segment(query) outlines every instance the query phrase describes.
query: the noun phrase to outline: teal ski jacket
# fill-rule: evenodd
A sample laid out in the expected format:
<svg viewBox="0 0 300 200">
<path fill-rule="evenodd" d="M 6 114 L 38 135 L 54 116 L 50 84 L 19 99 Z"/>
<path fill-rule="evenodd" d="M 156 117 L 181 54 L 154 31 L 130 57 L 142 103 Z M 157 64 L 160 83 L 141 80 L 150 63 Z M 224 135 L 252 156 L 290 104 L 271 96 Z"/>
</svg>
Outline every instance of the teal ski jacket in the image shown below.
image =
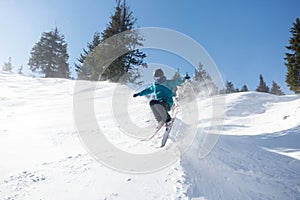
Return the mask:
<svg viewBox="0 0 300 200">
<path fill-rule="evenodd" d="M 164 101 L 168 103 L 170 109 L 172 107 L 173 103 L 173 95 L 174 95 L 173 91 L 175 87 L 183 83 L 185 79 L 184 77 L 179 78 L 172 80 L 167 80 L 165 76 L 160 81 L 156 81 L 149 87 L 136 94 L 139 96 L 143 96 L 154 93 L 155 97 L 156 100 L 160 101 Z"/>
</svg>

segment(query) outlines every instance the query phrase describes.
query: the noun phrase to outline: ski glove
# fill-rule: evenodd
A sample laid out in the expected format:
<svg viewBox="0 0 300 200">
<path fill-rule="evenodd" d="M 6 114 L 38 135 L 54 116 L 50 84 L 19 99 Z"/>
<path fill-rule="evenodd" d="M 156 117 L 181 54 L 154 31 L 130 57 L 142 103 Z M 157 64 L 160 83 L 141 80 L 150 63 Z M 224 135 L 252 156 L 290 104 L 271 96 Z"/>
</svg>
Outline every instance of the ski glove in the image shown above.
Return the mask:
<svg viewBox="0 0 300 200">
<path fill-rule="evenodd" d="M 137 93 L 133 94 L 133 97 L 137 97 L 139 94 L 140 93 Z"/>
<path fill-rule="evenodd" d="M 186 76 L 184 78 L 188 80 L 191 78 L 187 73 Z"/>
</svg>

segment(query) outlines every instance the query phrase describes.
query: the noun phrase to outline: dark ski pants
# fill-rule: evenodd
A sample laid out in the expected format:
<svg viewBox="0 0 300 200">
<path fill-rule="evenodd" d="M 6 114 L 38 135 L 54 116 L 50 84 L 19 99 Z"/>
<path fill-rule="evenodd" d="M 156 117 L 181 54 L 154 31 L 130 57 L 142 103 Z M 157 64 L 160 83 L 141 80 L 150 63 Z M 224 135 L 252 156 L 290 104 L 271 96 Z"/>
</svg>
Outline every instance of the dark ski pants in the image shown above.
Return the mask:
<svg viewBox="0 0 300 200">
<path fill-rule="evenodd" d="M 151 100 L 149 104 L 150 104 L 150 107 L 155 117 L 155 118 L 158 122 L 162 121 L 164 122 L 168 122 L 172 119 L 171 118 L 168 112 L 170 109 L 169 104 L 166 102 L 165 101 Z"/>
</svg>

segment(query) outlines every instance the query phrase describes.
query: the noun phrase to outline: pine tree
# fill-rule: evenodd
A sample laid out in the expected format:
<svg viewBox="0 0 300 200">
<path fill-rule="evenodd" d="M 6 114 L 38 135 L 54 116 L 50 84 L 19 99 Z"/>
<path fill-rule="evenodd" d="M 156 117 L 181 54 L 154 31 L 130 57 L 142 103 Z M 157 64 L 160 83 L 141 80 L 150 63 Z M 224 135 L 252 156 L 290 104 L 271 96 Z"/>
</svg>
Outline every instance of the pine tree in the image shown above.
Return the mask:
<svg viewBox="0 0 300 200">
<path fill-rule="evenodd" d="M 198 64 L 198 69 L 195 69 L 195 70 L 192 83 L 194 91 L 198 94 L 204 90 L 208 92 L 210 96 L 218 93 L 218 89 L 214 82 L 212 80 L 211 76 L 206 71 L 203 67 L 203 64 L 201 63 Z"/>
<path fill-rule="evenodd" d="M 178 67 L 177 70 L 174 74 L 171 79 L 174 80 L 181 77 L 180 72 Z M 177 95 L 178 87 L 175 87 L 173 90 L 174 95 L 176 98 Z"/>
<path fill-rule="evenodd" d="M 202 63 L 200 63 L 199 62 L 198 67 L 196 70 L 195 68 L 194 79 L 196 81 L 204 82 L 206 80 L 211 80 L 211 78 L 209 74 L 205 71 Z"/>
<path fill-rule="evenodd" d="M 28 64 L 30 66 L 30 70 L 44 75 L 45 77 L 68 78 L 70 77 L 69 65 L 67 62 L 69 56 L 67 52 L 67 45 L 64 39 L 64 35 L 60 34 L 57 27 L 55 29 L 49 32 L 44 32 L 41 37 L 39 41 L 36 43 L 32 49 Z"/>
<path fill-rule="evenodd" d="M 180 72 L 178 67 L 177 70 L 172 77 L 172 80 L 174 80 L 180 77 L 181 77 Z"/>
<path fill-rule="evenodd" d="M 22 75 L 23 74 L 22 69 L 23 71 L 23 66 L 22 64 L 18 70 L 18 74 Z"/>
<path fill-rule="evenodd" d="M 109 62 L 109 59 L 103 63 L 98 63 L 93 76 L 92 75 L 92 79 L 95 79 L 97 75 L 101 75 L 101 80 L 109 80 L 115 82 L 119 81 L 124 82 L 138 83 L 137 80 L 141 76 L 138 68 L 136 67 L 142 66 L 146 66 L 143 60 L 146 56 L 146 55 L 135 47 L 142 46 L 142 41 L 143 39 L 138 32 L 133 30 L 137 19 L 133 17 L 133 12 L 129 8 L 125 0 L 121 1 L 122 0 L 116 0 L 117 5 L 114 13 L 111 17 L 108 26 L 101 34 L 102 38 L 101 42 L 105 43 L 105 45 L 111 46 L 115 49 L 119 49 L 120 52 L 128 52 L 123 55 L 119 57 L 111 62 Z M 100 55 L 102 56 L 101 60 L 109 56 L 112 52 L 104 52 L 108 55 Z M 122 33 L 120 38 L 111 38 L 120 33 Z M 107 65 L 108 62 L 110 66 L 108 66 L 103 73 L 103 66 Z M 113 41 L 116 39 L 117 41 Z"/>
<path fill-rule="evenodd" d="M 12 60 L 11 57 L 9 57 L 8 62 L 4 62 L 4 64 L 2 68 L 3 71 L 6 71 L 11 72 L 13 68 L 12 64 Z"/>
<path fill-rule="evenodd" d="M 77 59 L 79 63 L 80 64 L 75 64 L 75 70 L 77 73 L 78 79 L 89 80 L 91 80 L 92 76 L 93 66 L 87 64 L 89 63 L 85 62 L 86 57 L 101 43 L 100 34 L 99 32 L 96 32 L 93 37 L 93 41 L 92 42 L 87 44 L 87 50 L 83 48 L 83 52 L 84 53 L 80 54 L 80 58 Z"/>
<path fill-rule="evenodd" d="M 264 80 L 262 75 L 260 74 L 259 78 L 260 82 L 259 80 L 259 85 L 257 86 L 256 91 L 259 92 L 269 93 L 269 88 L 266 84 Z"/>
<path fill-rule="evenodd" d="M 226 89 L 225 88 L 221 88 L 219 91 L 219 94 L 226 94 Z"/>
<path fill-rule="evenodd" d="M 284 95 L 284 94 L 280 88 L 280 86 L 274 81 L 272 81 L 272 86 L 270 92 L 271 94 L 280 95 Z"/>
<path fill-rule="evenodd" d="M 240 91 L 241 92 L 247 92 L 248 91 L 248 87 L 245 85 L 243 85 Z"/>
<path fill-rule="evenodd" d="M 228 81 L 226 81 L 226 86 L 224 87 L 226 87 L 225 91 L 228 95 L 228 93 L 232 93 L 236 92 L 236 91 L 232 82 Z"/>
<path fill-rule="evenodd" d="M 292 34 L 292 36 L 289 40 L 289 46 L 285 46 L 290 52 L 291 53 L 286 53 L 286 57 L 284 58 L 287 62 L 285 64 L 288 70 L 286 76 L 286 82 L 290 89 L 290 90 L 295 92 L 296 94 L 300 94 L 300 22 L 299 18 L 297 18 L 295 23 L 293 23 L 293 27 L 289 30 Z"/>
</svg>

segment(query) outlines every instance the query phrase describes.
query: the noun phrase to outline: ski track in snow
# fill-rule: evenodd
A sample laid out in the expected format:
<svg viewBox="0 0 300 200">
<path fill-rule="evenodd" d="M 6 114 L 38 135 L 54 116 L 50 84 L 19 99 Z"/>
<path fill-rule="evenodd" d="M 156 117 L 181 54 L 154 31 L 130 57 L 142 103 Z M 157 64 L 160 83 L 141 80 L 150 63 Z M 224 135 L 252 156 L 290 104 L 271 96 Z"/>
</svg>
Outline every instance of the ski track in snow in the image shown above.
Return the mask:
<svg viewBox="0 0 300 200">
<path fill-rule="evenodd" d="M 97 162 L 86 152 L 81 143 L 74 124 L 72 108 L 73 92 L 75 81 L 60 79 L 44 79 L 32 78 L 0 72 L 0 199 L 7 200 L 89 199 L 93 200 L 136 199 L 152 200 L 195 199 L 207 200 L 223 199 L 227 200 L 238 199 L 300 199 L 300 96 L 295 95 L 279 96 L 251 92 L 226 95 L 226 114 L 223 128 L 219 140 L 211 152 L 206 157 L 199 159 L 199 153 L 204 139 L 200 132 L 189 150 L 174 164 L 158 172 L 138 175 L 122 173 L 112 170 Z M 127 136 L 122 136 L 111 115 L 110 97 L 114 84 L 105 82 L 99 84 L 95 92 L 95 107 L 97 120 L 101 121 L 100 128 L 106 131 L 107 136 L 113 143 L 121 148 L 131 152 L 150 151 L 160 142 L 161 134 L 147 143 Z M 128 111 L 132 120 L 137 122 L 137 127 L 154 126 L 153 118 L 149 110 L 147 100 L 143 98 L 136 98 L 129 107 Z M 209 98 L 202 98 L 198 100 L 199 120 L 199 128 L 205 132 L 210 125 L 211 107 Z M 175 122 L 170 138 L 167 143 L 166 148 L 180 140 L 180 132 Z M 135 113 L 136 108 L 141 111 Z"/>
<path fill-rule="evenodd" d="M 300 126 L 295 128 L 281 132 L 282 136 L 275 137 L 270 135 L 250 136 L 221 136 L 216 146 L 210 154 L 204 159 L 193 159 L 188 155 L 182 159 L 182 165 L 186 172 L 187 178 L 192 187 L 189 188 L 189 194 L 192 196 L 203 196 L 209 199 L 300 199 L 300 163 L 298 159 L 279 154 L 270 150 L 270 148 L 275 149 L 286 149 L 286 143 L 282 143 L 286 138 L 291 137 L 296 141 L 300 141 Z M 293 151 L 300 151 L 299 144 L 297 148 L 293 148 Z"/>
</svg>

